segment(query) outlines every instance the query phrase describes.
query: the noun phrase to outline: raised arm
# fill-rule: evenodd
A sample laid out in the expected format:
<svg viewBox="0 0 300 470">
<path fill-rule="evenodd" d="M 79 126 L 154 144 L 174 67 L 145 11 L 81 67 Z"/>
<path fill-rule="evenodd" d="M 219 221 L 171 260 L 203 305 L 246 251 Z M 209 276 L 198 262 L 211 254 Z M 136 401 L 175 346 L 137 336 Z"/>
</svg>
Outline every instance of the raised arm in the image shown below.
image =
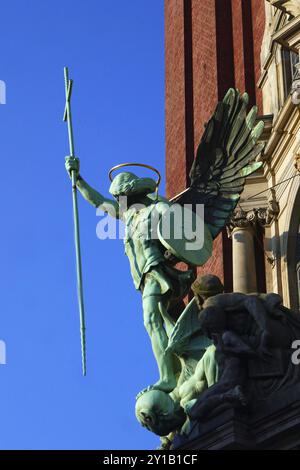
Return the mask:
<svg viewBox="0 0 300 470">
<path fill-rule="evenodd" d="M 117 202 L 112 199 L 106 198 L 90 186 L 86 182 L 79 173 L 80 165 L 79 159 L 72 157 L 66 157 L 66 161 L 65 166 L 70 177 L 71 173 L 74 169 L 77 173 L 77 177 L 76 186 L 82 195 L 91 205 L 104 211 L 108 213 L 112 216 L 118 218 L 119 216 L 119 206 Z"/>
</svg>

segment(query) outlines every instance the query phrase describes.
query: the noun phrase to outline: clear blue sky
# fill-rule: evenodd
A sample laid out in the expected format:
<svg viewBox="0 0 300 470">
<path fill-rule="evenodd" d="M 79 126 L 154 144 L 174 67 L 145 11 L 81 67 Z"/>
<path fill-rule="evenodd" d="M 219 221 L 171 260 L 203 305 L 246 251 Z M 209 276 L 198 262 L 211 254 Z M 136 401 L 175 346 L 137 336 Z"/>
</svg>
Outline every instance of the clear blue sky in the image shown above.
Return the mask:
<svg viewBox="0 0 300 470">
<path fill-rule="evenodd" d="M 64 103 L 63 66 L 68 65 L 74 82 L 73 111 L 76 153 L 80 157 L 82 174 L 90 184 L 107 194 L 108 184 L 107 173 L 112 165 L 130 160 L 149 163 L 164 171 L 164 61 L 163 0 L 44 0 L 2 2 L 0 36 L 1 56 L 0 79 L 5 80 L 7 88 L 7 104 L 0 106 L 1 203 L 1 293 L 0 338 L 7 343 L 7 365 L 0 365 L 0 389 L 1 411 L 0 449 L 151 449 L 157 447 L 158 439 L 136 423 L 134 412 L 135 394 L 158 378 L 148 337 L 143 326 L 140 294 L 134 290 L 121 241 L 99 241 L 96 236 L 97 217 L 95 210 L 80 198 L 80 211 L 87 332 L 88 375 L 84 379 L 81 374 L 80 342 L 76 287 L 71 194 L 70 183 L 64 169 L 64 157 L 68 153 L 67 130 L 62 118 Z"/>
</svg>

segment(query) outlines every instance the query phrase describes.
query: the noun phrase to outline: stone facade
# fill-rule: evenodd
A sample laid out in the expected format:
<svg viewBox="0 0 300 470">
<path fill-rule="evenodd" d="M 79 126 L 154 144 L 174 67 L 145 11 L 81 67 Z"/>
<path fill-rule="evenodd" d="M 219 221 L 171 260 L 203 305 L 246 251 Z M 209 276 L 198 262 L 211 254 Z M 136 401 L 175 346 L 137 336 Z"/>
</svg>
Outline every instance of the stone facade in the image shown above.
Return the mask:
<svg viewBox="0 0 300 470">
<path fill-rule="evenodd" d="M 284 304 L 295 310 L 299 310 L 299 282 L 298 262 L 300 213 L 298 209 L 300 196 L 299 189 L 299 180 L 297 166 L 297 156 L 300 146 L 300 121 L 299 106 L 294 104 L 290 92 L 293 79 L 297 70 L 295 66 L 299 61 L 300 41 L 300 9 L 297 16 L 291 14 L 297 12 L 298 1 L 276 2 L 265 1 L 266 20 L 264 37 L 261 50 L 261 76 L 258 82 L 258 86 L 262 91 L 263 114 L 269 122 L 269 135 L 265 135 L 266 145 L 263 156 L 264 164 L 264 170 L 262 179 L 266 182 L 267 189 L 275 186 L 271 196 L 278 206 L 278 212 L 271 222 L 265 227 L 264 242 L 266 253 L 274 259 L 274 263 L 266 265 L 267 290 L 277 292 L 283 296 Z M 266 206 L 271 195 L 270 189 L 264 194 Z"/>
<path fill-rule="evenodd" d="M 296 83 L 300 46 L 300 13 L 298 0 L 230 0 L 223 2 L 216 0 L 165 0 L 166 42 L 166 158 L 167 194 L 172 196 L 184 189 L 188 183 L 188 173 L 205 124 L 212 113 L 217 102 L 229 87 L 236 87 L 250 94 L 250 104 L 258 104 L 260 117 L 265 121 L 265 131 L 261 139 L 267 144 L 260 158 L 264 161 L 263 170 L 248 179 L 238 210 L 225 231 L 215 241 L 213 256 L 201 271 L 209 272 L 220 276 L 225 282 L 226 290 L 241 290 L 246 293 L 255 290 L 281 293 L 285 305 L 295 310 L 299 309 L 300 263 L 300 193 L 299 189 L 300 133 L 300 102 L 291 93 L 292 85 Z M 243 240 L 243 251 L 239 244 L 239 240 Z"/>
</svg>

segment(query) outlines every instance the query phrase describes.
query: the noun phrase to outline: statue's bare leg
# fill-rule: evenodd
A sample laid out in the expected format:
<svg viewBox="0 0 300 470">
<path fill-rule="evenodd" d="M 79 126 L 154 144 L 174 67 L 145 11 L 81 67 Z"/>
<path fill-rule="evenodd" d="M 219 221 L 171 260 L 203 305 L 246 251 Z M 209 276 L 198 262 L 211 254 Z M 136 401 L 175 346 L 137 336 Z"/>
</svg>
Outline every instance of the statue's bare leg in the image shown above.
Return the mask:
<svg viewBox="0 0 300 470">
<path fill-rule="evenodd" d="M 158 366 L 160 378 L 158 382 L 154 384 L 151 388 L 158 389 L 169 393 L 176 387 L 176 381 L 173 366 L 172 354 L 165 352 L 168 342 L 168 338 L 164 326 L 164 324 L 161 313 L 161 309 L 162 295 L 149 295 L 143 298 L 144 324 L 151 340 L 153 352 Z"/>
</svg>

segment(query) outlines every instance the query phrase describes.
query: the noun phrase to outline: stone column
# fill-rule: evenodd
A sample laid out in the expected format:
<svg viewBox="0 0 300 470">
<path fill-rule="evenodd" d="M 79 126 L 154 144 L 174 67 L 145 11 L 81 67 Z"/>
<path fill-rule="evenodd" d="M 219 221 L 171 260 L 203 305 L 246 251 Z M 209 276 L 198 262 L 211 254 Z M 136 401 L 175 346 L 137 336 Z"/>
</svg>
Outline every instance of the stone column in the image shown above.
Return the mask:
<svg viewBox="0 0 300 470">
<path fill-rule="evenodd" d="M 265 208 L 255 208 L 248 211 L 242 209 L 236 210 L 227 227 L 229 236 L 232 237 L 233 276 L 233 288 L 234 292 L 238 292 L 247 293 L 256 292 L 257 288 L 256 270 L 254 244 L 254 240 L 256 224 L 266 227 L 270 225 L 276 218 L 279 212 L 279 206 L 275 198 L 274 190 L 271 190 L 271 195 Z M 266 259 L 274 267 L 275 260 L 265 253 Z"/>
<path fill-rule="evenodd" d="M 246 211 L 238 210 L 235 214 L 230 223 L 230 229 L 232 240 L 233 272 L 233 288 L 234 292 L 251 293 L 257 290 L 255 258 L 253 236 L 254 234 L 251 222 L 248 220 Z"/>
</svg>

